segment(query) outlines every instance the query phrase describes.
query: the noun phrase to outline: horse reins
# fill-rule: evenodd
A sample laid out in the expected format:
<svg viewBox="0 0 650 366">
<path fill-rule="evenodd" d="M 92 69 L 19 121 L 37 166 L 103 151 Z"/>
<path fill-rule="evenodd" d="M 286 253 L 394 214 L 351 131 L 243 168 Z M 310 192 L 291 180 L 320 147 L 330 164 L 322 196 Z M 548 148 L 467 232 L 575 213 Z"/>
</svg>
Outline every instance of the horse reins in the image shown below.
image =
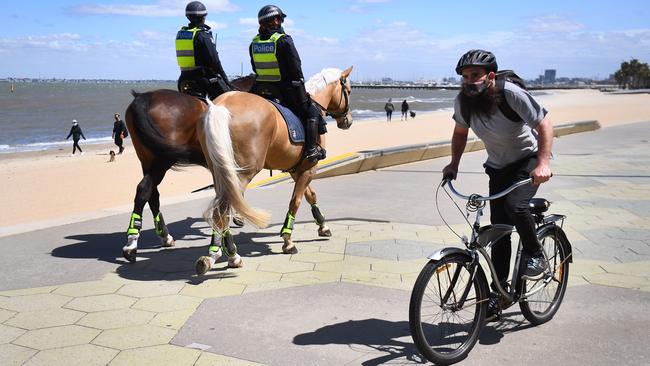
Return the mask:
<svg viewBox="0 0 650 366">
<path fill-rule="evenodd" d="M 341 90 L 342 98 L 340 98 L 338 107 L 340 108 L 341 104 L 341 100 L 345 100 L 345 110 L 342 112 L 331 112 L 314 100 L 314 103 L 316 103 L 326 115 L 331 117 L 337 119 L 341 118 L 345 116 L 349 113 L 350 106 L 349 101 L 349 95 L 346 91 L 346 80 L 343 76 L 339 80 L 341 86 Z"/>
</svg>

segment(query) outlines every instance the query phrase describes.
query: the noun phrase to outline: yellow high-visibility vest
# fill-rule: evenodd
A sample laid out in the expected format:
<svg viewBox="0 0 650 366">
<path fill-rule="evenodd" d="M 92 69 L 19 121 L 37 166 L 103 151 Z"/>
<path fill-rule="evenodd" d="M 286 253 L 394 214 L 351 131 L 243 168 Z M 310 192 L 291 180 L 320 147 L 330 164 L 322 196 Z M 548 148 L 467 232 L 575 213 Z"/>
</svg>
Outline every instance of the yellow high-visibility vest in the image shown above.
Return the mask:
<svg viewBox="0 0 650 366">
<path fill-rule="evenodd" d="M 189 28 L 184 26 L 178 31 L 175 42 L 176 48 L 176 55 L 178 64 L 182 71 L 186 71 L 198 69 L 195 58 L 194 51 L 194 39 L 196 35 L 201 29 L 197 27 L 193 28 Z"/>
<path fill-rule="evenodd" d="M 258 34 L 252 41 L 252 56 L 257 76 L 256 80 L 264 82 L 279 82 L 281 79 L 281 75 L 278 62 L 276 55 L 277 45 L 277 41 L 285 34 L 275 33 L 267 40 L 262 40 Z"/>
</svg>

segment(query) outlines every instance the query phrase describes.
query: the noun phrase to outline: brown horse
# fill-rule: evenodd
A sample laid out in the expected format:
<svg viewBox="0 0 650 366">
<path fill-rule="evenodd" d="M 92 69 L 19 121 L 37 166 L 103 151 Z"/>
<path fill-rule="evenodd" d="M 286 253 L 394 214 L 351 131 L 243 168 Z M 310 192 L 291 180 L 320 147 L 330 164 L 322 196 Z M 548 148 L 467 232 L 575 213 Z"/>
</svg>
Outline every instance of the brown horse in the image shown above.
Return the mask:
<svg viewBox="0 0 650 366">
<path fill-rule="evenodd" d="M 248 205 L 243 196 L 244 189 L 256 174 L 264 168 L 290 171 L 295 183 L 291 200 L 281 234 L 284 241 L 283 252 L 289 254 L 297 253 L 297 249 L 291 240 L 294 219 L 304 194 L 316 170 L 314 164 L 302 159 L 303 146 L 290 141 L 287 127 L 281 115 L 273 105 L 263 98 L 250 93 L 228 92 L 218 97 L 214 104 L 210 103 L 207 118 L 197 128 L 201 145 L 213 178 L 216 196 L 204 214 L 205 219 L 211 224 L 213 231 L 222 238 L 220 247 L 213 242 L 207 256 L 200 257 L 196 263 L 197 274 L 206 274 L 221 254 L 221 248 L 228 255 L 228 267 L 240 267 L 243 259 L 238 255 L 228 227 L 229 215 L 233 209 L 257 227 L 266 227 L 269 215 Z M 352 67 L 342 72 L 337 69 L 325 69 L 310 79 L 305 86 L 313 99 L 321 108 L 323 112 L 335 118 L 339 128 L 348 129 L 352 123 L 349 101 L 350 87 L 348 77 L 351 71 Z M 325 148 L 324 134 L 319 142 Z"/>
</svg>

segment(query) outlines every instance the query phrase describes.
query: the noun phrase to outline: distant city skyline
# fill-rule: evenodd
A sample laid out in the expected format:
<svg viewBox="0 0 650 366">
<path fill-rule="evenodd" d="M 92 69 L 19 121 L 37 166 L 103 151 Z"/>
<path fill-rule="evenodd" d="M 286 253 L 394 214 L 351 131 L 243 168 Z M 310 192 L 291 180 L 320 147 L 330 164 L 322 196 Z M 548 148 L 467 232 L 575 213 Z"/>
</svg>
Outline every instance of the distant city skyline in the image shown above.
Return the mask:
<svg viewBox="0 0 650 366">
<path fill-rule="evenodd" d="M 490 7 L 478 0 L 455 2 L 372 0 L 332 0 L 327 2 L 287 1 L 277 3 L 288 15 L 284 30 L 293 37 L 302 59 L 304 74 L 308 77 L 326 67 L 344 68 L 354 64 L 353 80 L 379 80 L 386 77 L 398 80 L 440 80 L 454 75 L 454 67 L 460 55 L 469 49 L 480 48 L 494 51 L 501 68 L 515 69 L 525 79 L 536 79 L 550 69 L 556 70 L 556 78 L 577 77 L 604 79 L 617 70 L 622 62 L 634 58 L 650 63 L 650 5 L 643 1 L 622 0 L 615 2 L 576 2 L 553 0 L 542 2 L 501 1 Z M 5 26 L 0 41 L 0 77 L 77 79 L 174 80 L 178 75 L 174 49 L 174 36 L 180 26 L 185 25 L 184 8 L 188 1 L 164 0 L 60 0 L 55 2 L 32 0 L 28 9 L 20 2 L 3 2 L 0 18 Z M 251 72 L 247 46 L 257 31 L 256 11 L 267 2 L 226 0 L 206 0 L 209 24 L 217 35 L 218 50 L 226 72 L 231 75 Z"/>
</svg>

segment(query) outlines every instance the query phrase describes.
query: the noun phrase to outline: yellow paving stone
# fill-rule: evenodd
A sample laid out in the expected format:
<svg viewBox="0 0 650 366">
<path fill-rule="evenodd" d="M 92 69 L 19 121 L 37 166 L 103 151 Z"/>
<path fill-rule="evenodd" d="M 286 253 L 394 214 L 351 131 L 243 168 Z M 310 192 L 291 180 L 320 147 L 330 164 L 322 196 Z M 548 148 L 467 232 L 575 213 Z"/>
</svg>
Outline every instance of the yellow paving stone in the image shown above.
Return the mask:
<svg viewBox="0 0 650 366">
<path fill-rule="evenodd" d="M 392 229 L 396 231 L 408 231 L 413 232 L 422 231 L 433 230 L 437 230 L 436 226 L 428 225 L 415 224 L 403 223 L 391 223 Z"/>
<path fill-rule="evenodd" d="M 392 224 L 388 222 L 384 223 L 380 222 L 375 222 L 377 223 L 368 223 L 354 226 L 351 230 L 358 231 L 374 232 L 381 231 L 392 230 Z"/>
<path fill-rule="evenodd" d="M 49 309 L 60 308 L 71 300 L 71 298 L 67 296 L 46 293 L 44 294 L 39 294 L 18 296 L 0 299 L 0 308 L 7 310 L 15 311 L 19 312 L 24 311 L 35 311 Z"/>
<path fill-rule="evenodd" d="M 5 324 L 21 328 L 30 330 L 50 327 L 68 325 L 74 324 L 85 315 L 85 313 L 73 310 L 59 308 L 57 309 L 51 309 L 29 312 L 21 312 L 5 323 Z"/>
<path fill-rule="evenodd" d="M 7 366 L 17 366 L 21 365 L 38 351 L 28 348 L 11 344 L 0 344 L 0 365 Z"/>
<path fill-rule="evenodd" d="M 451 240 L 457 237 L 452 233 L 444 231 L 437 231 L 429 230 L 427 231 L 420 231 L 416 232 L 417 240 L 422 241 L 424 240 L 429 241 L 439 241 L 442 243 L 443 240 Z"/>
<path fill-rule="evenodd" d="M 588 285 L 591 284 L 582 277 L 583 276 L 573 275 L 569 275 L 568 286 L 569 287 Z"/>
<path fill-rule="evenodd" d="M 45 287 L 41 287 L 21 289 L 11 290 L 0 291 L 0 296 L 9 296 L 7 297 L 18 296 L 32 295 L 41 294 L 46 294 L 51 292 L 55 290 L 58 286 L 47 286 Z"/>
<path fill-rule="evenodd" d="M 6 325 L 0 324 L 0 344 L 10 343 L 25 333 L 26 333 L 26 330 Z"/>
<path fill-rule="evenodd" d="M 254 362 L 215 354 L 207 352 L 202 352 L 200 357 L 194 365 L 195 366 L 262 366 L 264 365 Z"/>
<path fill-rule="evenodd" d="M 401 261 L 397 262 L 387 261 L 377 261 L 372 263 L 372 271 L 377 272 L 383 272 L 399 274 L 418 273 L 422 270 L 422 265 L 414 263 L 407 261 L 403 262 Z"/>
<path fill-rule="evenodd" d="M 69 325 L 28 331 L 13 342 L 15 344 L 40 350 L 50 349 L 90 343 L 101 331 L 76 325 Z"/>
<path fill-rule="evenodd" d="M 283 282 L 287 282 L 299 284 L 315 284 L 320 283 L 339 282 L 341 274 L 335 273 L 325 272 L 319 271 L 309 271 L 305 272 L 299 272 L 284 274 L 281 280 Z"/>
<path fill-rule="evenodd" d="M 592 284 L 604 285 L 605 286 L 618 287 L 632 289 L 638 289 L 647 286 L 650 281 L 648 278 L 625 275 L 610 273 L 604 273 L 600 274 L 595 274 L 582 276 Z"/>
<path fill-rule="evenodd" d="M 179 310 L 184 310 L 195 309 L 202 301 L 202 299 L 194 297 L 181 295 L 168 295 L 164 296 L 144 298 L 137 301 L 131 308 L 156 312 L 157 313 Z"/>
<path fill-rule="evenodd" d="M 569 270 L 572 275 L 583 275 L 592 274 L 605 273 L 603 266 L 609 263 L 605 261 L 591 260 L 580 259 L 575 261 L 569 265 Z"/>
<path fill-rule="evenodd" d="M 347 239 L 343 238 L 331 238 L 325 242 L 321 243 L 319 251 L 326 253 L 331 253 L 344 254 L 345 252 Z"/>
<path fill-rule="evenodd" d="M 260 283 L 247 285 L 243 293 L 244 294 L 256 292 L 266 291 L 287 288 L 295 287 L 301 285 L 297 284 L 288 282 L 269 282 L 265 283 Z"/>
<path fill-rule="evenodd" d="M 24 366 L 91 366 L 95 365 L 99 366 L 108 364 L 118 353 L 118 351 L 90 344 L 79 345 L 42 351 L 28 361 Z"/>
<path fill-rule="evenodd" d="M 341 282 L 358 283 L 362 283 L 367 284 L 369 283 L 381 286 L 382 285 L 391 284 L 393 285 L 402 283 L 400 274 L 392 273 L 358 271 L 360 272 L 351 272 L 345 273 L 341 275 Z"/>
<path fill-rule="evenodd" d="M 298 248 L 299 254 L 302 253 L 312 253 L 319 252 L 320 250 L 320 245 L 315 241 L 301 241 L 295 240 L 293 241 L 294 245 Z"/>
<path fill-rule="evenodd" d="M 331 262 L 317 263 L 314 269 L 320 271 L 336 273 L 341 273 L 363 271 L 370 271 L 371 263 L 367 262 L 360 263 L 345 261 L 346 260 L 338 262 Z"/>
<path fill-rule="evenodd" d="M 367 257 L 350 255 L 346 254 L 344 258 L 342 263 L 347 264 L 363 265 L 367 265 L 369 266 L 369 268 L 372 263 L 377 261 L 377 259 L 375 258 L 371 258 Z"/>
<path fill-rule="evenodd" d="M 258 266 L 257 271 L 262 271 L 284 273 L 306 271 L 314 269 L 315 264 L 313 263 L 300 262 L 296 261 L 279 262 L 275 261 L 277 262 L 262 263 Z"/>
<path fill-rule="evenodd" d="M 412 289 L 419 275 L 419 271 L 418 273 L 402 274 L 401 277 L 402 283 L 404 287 L 409 289 L 410 290 Z"/>
<path fill-rule="evenodd" d="M 65 307 L 71 309 L 87 312 L 96 312 L 128 308 L 135 303 L 137 299 L 121 295 L 113 294 L 109 294 L 107 295 L 100 295 L 76 298 L 69 302 Z"/>
<path fill-rule="evenodd" d="M 150 325 L 141 325 L 132 327 L 113 329 L 104 331 L 91 342 L 94 344 L 120 350 L 122 350 L 158 345 L 164 345 L 169 343 L 176 333 L 176 330 Z"/>
<path fill-rule="evenodd" d="M 293 261 L 315 263 L 329 262 L 340 261 L 344 259 L 344 255 L 340 254 L 330 253 L 325 253 L 319 252 L 317 253 L 299 253 L 291 256 L 291 260 Z"/>
<path fill-rule="evenodd" d="M 641 277 L 646 277 L 650 278 L 650 261 L 636 261 L 638 262 L 616 263 L 607 263 L 603 265 L 603 267 L 607 273 L 615 273 L 619 274 L 636 276 Z M 650 283 L 647 284 L 650 285 Z"/>
<path fill-rule="evenodd" d="M 370 237 L 370 233 L 371 232 L 367 231 L 346 230 L 337 232 L 333 233 L 333 237 L 338 238 L 346 238 L 348 242 L 355 241 L 359 241 L 359 238 L 365 238 L 362 240 L 368 240 L 366 239 Z"/>
<path fill-rule="evenodd" d="M 150 281 L 146 282 L 143 282 L 125 285 L 117 291 L 117 294 L 140 298 L 149 297 L 169 295 L 177 294 L 180 292 L 184 285 L 183 283 L 175 283 L 167 281 Z"/>
<path fill-rule="evenodd" d="M 115 293 L 122 285 L 111 281 L 90 281 L 86 282 L 72 283 L 62 285 L 52 292 L 52 293 L 74 297 L 78 297 L 98 295 Z"/>
<path fill-rule="evenodd" d="M 109 364 L 111 366 L 131 366 L 135 365 L 140 366 L 194 366 L 201 353 L 199 350 L 170 345 L 160 345 L 157 346 L 133 349 L 120 352 Z"/>
<path fill-rule="evenodd" d="M 2 323 L 6 320 L 14 316 L 17 312 L 1 309 L 0 310 L 0 323 Z"/>
<path fill-rule="evenodd" d="M 124 327 L 147 324 L 157 314 L 150 312 L 133 309 L 120 309 L 118 310 L 112 310 L 90 313 L 77 322 L 78 325 L 105 330 Z"/>
<path fill-rule="evenodd" d="M 254 272 L 242 272 L 236 273 L 236 276 L 226 278 L 221 281 L 228 283 L 232 283 L 246 285 L 255 284 L 260 283 L 273 282 L 279 281 L 282 276 L 281 273 L 258 271 Z"/>
<path fill-rule="evenodd" d="M 201 298 L 208 298 L 225 296 L 238 295 L 244 291 L 245 285 L 221 281 L 212 281 L 208 280 L 196 285 L 191 285 L 189 284 L 184 287 L 180 293 L 182 295 L 191 296 Z"/>
<path fill-rule="evenodd" d="M 194 312 L 194 310 L 178 310 L 174 311 L 161 313 L 156 314 L 154 318 L 149 322 L 149 324 L 158 326 L 170 329 L 178 330 L 186 323 L 189 318 Z"/>
</svg>

